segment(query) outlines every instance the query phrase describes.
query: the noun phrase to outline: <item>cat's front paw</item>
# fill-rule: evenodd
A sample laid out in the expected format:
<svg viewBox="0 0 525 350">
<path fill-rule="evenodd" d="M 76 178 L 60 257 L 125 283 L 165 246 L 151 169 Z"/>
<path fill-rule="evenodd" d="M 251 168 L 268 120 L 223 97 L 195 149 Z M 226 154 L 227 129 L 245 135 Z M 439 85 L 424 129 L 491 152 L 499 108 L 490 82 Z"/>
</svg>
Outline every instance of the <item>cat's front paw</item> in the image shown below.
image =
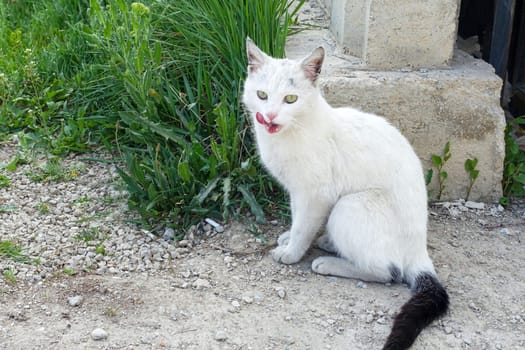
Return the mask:
<svg viewBox="0 0 525 350">
<path fill-rule="evenodd" d="M 291 251 L 288 248 L 288 246 L 279 246 L 277 247 L 271 251 L 271 253 L 273 260 L 279 263 L 288 264 L 293 264 L 299 262 L 302 256 L 301 254 L 297 254 L 297 252 Z"/>
<path fill-rule="evenodd" d="M 277 240 L 277 242 L 279 246 L 285 246 L 288 244 L 290 237 L 290 231 L 287 231 L 282 234 L 281 234 Z"/>
</svg>

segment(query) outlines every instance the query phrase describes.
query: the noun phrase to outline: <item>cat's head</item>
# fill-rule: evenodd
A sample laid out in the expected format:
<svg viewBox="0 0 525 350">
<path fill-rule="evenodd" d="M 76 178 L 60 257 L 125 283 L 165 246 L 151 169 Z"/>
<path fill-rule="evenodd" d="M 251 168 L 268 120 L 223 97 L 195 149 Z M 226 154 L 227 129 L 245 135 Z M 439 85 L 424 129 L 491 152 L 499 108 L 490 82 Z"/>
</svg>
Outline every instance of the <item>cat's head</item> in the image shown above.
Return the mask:
<svg viewBox="0 0 525 350">
<path fill-rule="evenodd" d="M 270 57 L 257 47 L 251 39 L 247 38 L 248 74 L 244 85 L 243 102 L 254 119 L 255 128 L 259 128 L 270 134 L 278 134 L 296 128 L 301 128 L 307 121 L 306 119 L 317 101 L 319 92 L 316 84 L 324 58 L 324 49 L 320 47 L 316 49 L 308 56 L 302 60 L 278 59 Z"/>
</svg>

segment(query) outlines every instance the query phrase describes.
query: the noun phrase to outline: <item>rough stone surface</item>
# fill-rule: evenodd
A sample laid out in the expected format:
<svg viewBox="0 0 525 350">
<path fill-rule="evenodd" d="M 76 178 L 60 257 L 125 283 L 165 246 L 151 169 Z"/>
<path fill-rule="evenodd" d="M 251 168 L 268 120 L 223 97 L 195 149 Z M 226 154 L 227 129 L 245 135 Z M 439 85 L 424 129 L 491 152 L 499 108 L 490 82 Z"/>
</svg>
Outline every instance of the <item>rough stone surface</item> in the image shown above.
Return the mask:
<svg viewBox="0 0 525 350">
<path fill-rule="evenodd" d="M 388 0 L 331 0 L 328 7 L 331 18 L 330 27 L 339 44 L 346 48 L 349 54 L 359 57 L 370 67 L 381 68 L 420 67 L 441 67 L 446 65 L 452 57 L 456 33 L 459 4 L 458 0 L 439 0 L 435 1 L 405 0 L 394 1 Z"/>
</svg>

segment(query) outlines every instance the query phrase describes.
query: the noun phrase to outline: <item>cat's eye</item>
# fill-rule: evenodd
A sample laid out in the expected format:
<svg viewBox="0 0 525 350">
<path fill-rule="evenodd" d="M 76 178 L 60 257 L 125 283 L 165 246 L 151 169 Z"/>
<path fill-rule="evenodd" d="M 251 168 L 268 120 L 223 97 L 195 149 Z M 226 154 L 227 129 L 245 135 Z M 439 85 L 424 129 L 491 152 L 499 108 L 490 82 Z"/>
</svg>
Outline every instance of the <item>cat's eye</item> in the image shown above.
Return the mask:
<svg viewBox="0 0 525 350">
<path fill-rule="evenodd" d="M 297 101 L 298 97 L 297 95 L 286 95 L 284 99 L 285 102 L 289 104 L 291 104 Z"/>
<path fill-rule="evenodd" d="M 258 90 L 257 92 L 257 96 L 262 100 L 267 100 L 268 96 L 264 91 Z"/>
</svg>

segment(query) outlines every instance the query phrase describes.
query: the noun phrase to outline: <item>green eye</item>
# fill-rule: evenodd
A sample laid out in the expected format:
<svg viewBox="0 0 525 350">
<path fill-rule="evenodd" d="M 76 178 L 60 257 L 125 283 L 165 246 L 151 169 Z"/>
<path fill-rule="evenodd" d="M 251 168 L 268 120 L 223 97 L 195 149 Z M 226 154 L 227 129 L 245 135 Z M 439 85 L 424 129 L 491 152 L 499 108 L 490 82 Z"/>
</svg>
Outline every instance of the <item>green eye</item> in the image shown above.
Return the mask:
<svg viewBox="0 0 525 350">
<path fill-rule="evenodd" d="M 257 96 L 262 100 L 267 100 L 268 96 L 264 91 L 258 90 L 257 92 Z"/>
<path fill-rule="evenodd" d="M 284 101 L 289 104 L 291 104 L 297 101 L 298 97 L 297 95 L 287 95 L 286 97 L 285 95 Z"/>
</svg>

